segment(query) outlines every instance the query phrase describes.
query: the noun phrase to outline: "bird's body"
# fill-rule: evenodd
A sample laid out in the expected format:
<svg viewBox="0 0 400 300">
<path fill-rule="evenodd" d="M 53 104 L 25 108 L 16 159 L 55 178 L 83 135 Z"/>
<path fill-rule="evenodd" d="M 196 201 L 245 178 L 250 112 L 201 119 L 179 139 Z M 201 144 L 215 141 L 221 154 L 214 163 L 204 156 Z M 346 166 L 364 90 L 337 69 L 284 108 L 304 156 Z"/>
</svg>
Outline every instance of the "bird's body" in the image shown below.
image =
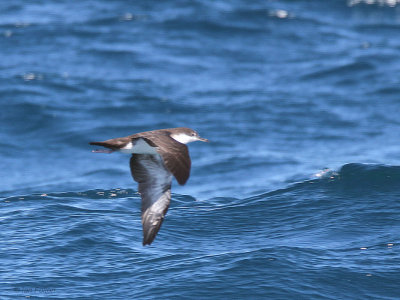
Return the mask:
<svg viewBox="0 0 400 300">
<path fill-rule="evenodd" d="M 106 147 L 111 150 L 94 150 L 94 152 L 103 152 L 110 153 L 116 151 L 124 153 L 131 154 L 130 165 L 132 177 L 139 185 L 139 190 L 142 200 L 143 245 L 151 244 L 158 232 L 168 209 L 171 197 L 171 189 L 172 177 L 175 177 L 179 184 L 184 185 L 188 179 L 190 174 L 191 162 L 187 146 L 185 144 L 194 141 L 208 141 L 199 136 L 194 130 L 183 127 L 178 128 L 162 129 L 134 134 L 126 137 L 110 139 L 103 142 L 92 142 L 89 144 Z"/>
</svg>

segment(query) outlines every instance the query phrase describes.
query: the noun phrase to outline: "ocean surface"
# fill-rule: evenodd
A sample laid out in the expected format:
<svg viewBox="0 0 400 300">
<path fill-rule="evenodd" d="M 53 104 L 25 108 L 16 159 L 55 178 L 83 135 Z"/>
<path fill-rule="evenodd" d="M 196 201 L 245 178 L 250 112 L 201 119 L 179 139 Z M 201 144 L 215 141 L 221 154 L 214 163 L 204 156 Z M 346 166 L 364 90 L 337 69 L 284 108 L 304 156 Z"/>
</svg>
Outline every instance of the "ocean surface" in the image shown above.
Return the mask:
<svg viewBox="0 0 400 300">
<path fill-rule="evenodd" d="M 107 0 L 57 1 L 0 1 L 0 299 L 364 299 L 400 299 L 400 4 L 397 0 L 202 1 L 198 0 L 146 1 Z M 124 136 L 143 131 L 180 126 L 192 127 L 211 142 L 189 144 L 192 161 L 191 177 L 184 187 L 173 182 L 171 205 L 159 234 L 151 246 L 143 247 L 140 214 L 140 198 L 129 171 L 129 155 L 92 153 L 88 142 Z"/>
</svg>

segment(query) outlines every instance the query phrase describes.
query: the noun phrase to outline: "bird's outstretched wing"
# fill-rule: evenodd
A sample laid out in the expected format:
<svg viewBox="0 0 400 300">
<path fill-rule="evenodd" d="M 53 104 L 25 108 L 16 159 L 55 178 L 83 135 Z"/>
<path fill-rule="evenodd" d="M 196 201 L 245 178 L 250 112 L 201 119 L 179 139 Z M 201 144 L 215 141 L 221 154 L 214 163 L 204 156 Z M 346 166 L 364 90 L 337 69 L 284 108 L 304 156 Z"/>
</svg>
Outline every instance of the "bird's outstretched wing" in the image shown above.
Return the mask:
<svg viewBox="0 0 400 300">
<path fill-rule="evenodd" d="M 160 156 L 156 155 L 138 154 L 133 154 L 130 161 L 130 165 L 132 177 L 139 185 L 139 190 L 142 200 L 142 209 L 143 245 L 150 245 L 157 235 L 169 206 L 171 197 L 171 190 L 172 174 L 165 166 Z"/>
<path fill-rule="evenodd" d="M 162 158 L 165 166 L 174 176 L 180 185 L 184 185 L 188 179 L 190 175 L 191 164 L 191 160 L 189 154 L 188 147 L 184 144 L 180 143 L 172 138 L 168 133 L 162 135 L 152 136 L 151 139 L 144 137 L 146 136 L 141 137 L 149 144 L 156 147 L 157 151 Z"/>
</svg>

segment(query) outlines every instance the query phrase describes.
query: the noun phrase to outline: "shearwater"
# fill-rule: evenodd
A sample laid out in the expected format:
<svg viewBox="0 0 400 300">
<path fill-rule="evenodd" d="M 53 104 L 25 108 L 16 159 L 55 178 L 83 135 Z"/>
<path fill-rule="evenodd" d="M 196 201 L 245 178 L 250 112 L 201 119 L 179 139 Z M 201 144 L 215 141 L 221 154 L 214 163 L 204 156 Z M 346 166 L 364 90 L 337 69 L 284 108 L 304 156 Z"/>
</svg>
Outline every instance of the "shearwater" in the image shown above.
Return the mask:
<svg viewBox="0 0 400 300">
<path fill-rule="evenodd" d="M 196 131 L 189 128 L 179 127 L 180 128 L 163 129 L 144 132 L 135 134 L 125 137 L 111 139 L 101 142 L 90 142 L 90 145 L 96 145 L 105 147 L 109 149 L 93 150 L 93 152 L 102 153 L 110 153 L 117 151 L 128 154 L 132 154 L 130 161 L 130 166 L 132 177 L 138 184 L 142 202 L 141 208 L 143 233 L 143 245 L 150 245 L 157 235 L 169 206 L 171 198 L 171 189 L 172 177 L 174 176 L 180 185 L 184 185 L 188 179 L 190 174 L 191 162 L 187 145 L 185 144 L 195 141 L 199 141 L 208 142 L 208 140 L 200 137 Z"/>
</svg>

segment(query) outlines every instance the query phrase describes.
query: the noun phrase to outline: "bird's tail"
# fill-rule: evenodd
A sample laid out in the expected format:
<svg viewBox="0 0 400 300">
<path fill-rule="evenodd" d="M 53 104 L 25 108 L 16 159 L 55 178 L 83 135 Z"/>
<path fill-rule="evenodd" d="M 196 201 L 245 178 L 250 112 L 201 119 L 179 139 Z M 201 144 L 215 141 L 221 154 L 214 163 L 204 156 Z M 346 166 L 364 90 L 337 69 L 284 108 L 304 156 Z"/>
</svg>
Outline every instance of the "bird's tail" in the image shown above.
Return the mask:
<svg viewBox="0 0 400 300">
<path fill-rule="evenodd" d="M 112 149 L 113 147 L 110 143 L 106 142 L 91 142 L 88 144 L 92 145 L 101 146 Z"/>
<path fill-rule="evenodd" d="M 89 144 L 92 145 L 101 146 L 111 149 L 113 148 L 106 142 L 90 142 Z M 114 150 L 110 150 L 102 149 L 104 150 L 100 149 L 102 150 L 94 150 L 91 152 L 102 153 L 112 153 L 113 151 Z"/>
</svg>

